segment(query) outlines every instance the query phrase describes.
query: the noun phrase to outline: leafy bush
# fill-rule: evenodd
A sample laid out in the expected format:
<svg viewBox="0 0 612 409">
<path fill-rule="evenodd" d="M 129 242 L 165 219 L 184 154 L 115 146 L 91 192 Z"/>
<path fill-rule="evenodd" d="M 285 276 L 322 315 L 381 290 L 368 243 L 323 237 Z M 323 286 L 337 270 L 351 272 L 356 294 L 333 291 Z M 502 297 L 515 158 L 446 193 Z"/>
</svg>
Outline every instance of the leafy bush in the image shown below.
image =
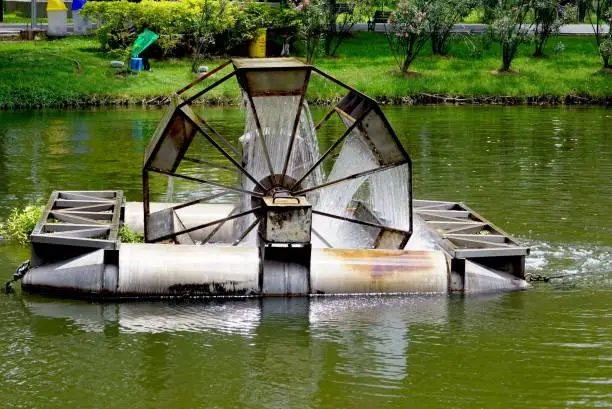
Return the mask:
<svg viewBox="0 0 612 409">
<path fill-rule="evenodd" d="M 87 2 L 80 14 L 100 24 L 97 34 L 102 49 L 107 50 L 130 47 L 138 34 L 146 28 L 159 34 L 159 38 L 152 48 L 156 48 L 161 56 L 179 56 L 187 54 L 198 55 L 204 51 L 208 54 L 224 54 L 237 45 L 253 38 L 255 30 L 260 27 L 275 28 L 292 28 L 296 33 L 298 21 L 294 11 L 285 9 L 281 10 L 254 2 L 239 3 L 225 0 L 192 0 L 166 1 L 144 0 L 138 4 L 123 0 L 119 1 L 107 1 Z"/>
<path fill-rule="evenodd" d="M 469 15 L 471 11 L 477 6 L 477 0 L 431 0 L 429 3 L 429 28 L 431 32 L 432 50 L 433 54 L 444 55 L 448 54 L 448 47 L 451 31 L 456 23 L 457 23 L 463 18 Z"/>
<path fill-rule="evenodd" d="M 144 243 L 144 236 L 131 230 L 125 225 L 124 225 L 119 228 L 118 234 L 121 242 L 124 243 Z"/>
<path fill-rule="evenodd" d="M 592 24 L 593 29 L 594 31 L 599 53 L 603 61 L 603 67 L 607 69 L 612 68 L 612 0 L 594 0 L 591 5 L 596 18 L 596 23 Z M 607 33 L 604 33 L 603 27 L 607 25 Z"/>
<path fill-rule="evenodd" d="M 372 12 L 372 0 L 353 0 L 347 3 L 340 3 L 335 0 L 326 0 L 324 10 L 326 22 L 326 26 L 324 34 L 324 52 L 326 56 L 335 56 L 342 42 L 350 36 L 350 31 L 357 22 L 361 21 L 365 21 Z M 348 6 L 341 9 L 337 6 L 341 4 Z"/>
<path fill-rule="evenodd" d="M 534 33 L 535 49 L 534 56 L 539 57 L 544 55 L 543 50 L 547 41 L 551 36 L 555 36 L 559 34 L 559 30 L 562 24 L 567 24 L 573 22 L 577 17 L 577 8 L 572 5 L 568 5 L 561 7 L 560 0 L 533 0 L 533 11 Z"/>
<path fill-rule="evenodd" d="M 389 29 L 386 33 L 389 43 L 391 51 L 402 73 L 407 73 L 412 62 L 418 55 L 423 47 L 430 38 L 428 1 L 422 0 L 400 0 L 397 9 L 391 13 L 389 20 Z"/>
<path fill-rule="evenodd" d="M 531 29 L 532 24 L 527 22 L 527 16 L 531 9 L 530 0 L 499 0 L 494 11 L 495 19 L 490 27 L 493 36 L 500 44 L 502 52 L 502 66 L 500 71 L 510 71 L 511 64 L 518 51 L 520 45 L 530 41 L 532 37 Z"/>
<path fill-rule="evenodd" d="M 22 209 L 18 208 L 13 208 L 5 223 L 0 226 L 0 234 L 8 240 L 24 245 L 29 242 L 29 237 L 42 215 L 44 206 L 29 205 Z"/>
<path fill-rule="evenodd" d="M 306 62 L 310 64 L 313 63 L 316 56 L 318 54 L 320 41 L 326 31 L 327 25 L 327 15 L 325 11 L 325 5 L 323 0 L 303 0 L 303 2 L 298 4 L 295 8 L 300 23 L 298 35 L 304 43 Z"/>
</svg>

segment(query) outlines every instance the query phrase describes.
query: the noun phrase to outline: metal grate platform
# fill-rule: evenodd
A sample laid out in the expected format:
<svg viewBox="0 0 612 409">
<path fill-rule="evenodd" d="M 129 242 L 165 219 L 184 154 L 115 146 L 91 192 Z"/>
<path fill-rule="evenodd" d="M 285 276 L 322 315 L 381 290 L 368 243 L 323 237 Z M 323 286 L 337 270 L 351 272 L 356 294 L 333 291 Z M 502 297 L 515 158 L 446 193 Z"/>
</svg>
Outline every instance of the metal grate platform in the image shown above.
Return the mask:
<svg viewBox="0 0 612 409">
<path fill-rule="evenodd" d="M 424 200 L 414 200 L 414 213 L 420 217 L 434 234 L 438 243 L 451 257 L 461 259 L 489 257 L 518 256 L 525 256 L 529 254 L 529 248 L 521 246 L 511 237 L 468 207 L 464 203 Z"/>
<path fill-rule="evenodd" d="M 35 227 L 31 235 L 31 242 L 35 244 L 48 244 L 114 250 L 119 246 L 118 232 L 123 201 L 123 191 L 54 191 L 51 196 L 43 212 L 41 219 Z"/>
</svg>

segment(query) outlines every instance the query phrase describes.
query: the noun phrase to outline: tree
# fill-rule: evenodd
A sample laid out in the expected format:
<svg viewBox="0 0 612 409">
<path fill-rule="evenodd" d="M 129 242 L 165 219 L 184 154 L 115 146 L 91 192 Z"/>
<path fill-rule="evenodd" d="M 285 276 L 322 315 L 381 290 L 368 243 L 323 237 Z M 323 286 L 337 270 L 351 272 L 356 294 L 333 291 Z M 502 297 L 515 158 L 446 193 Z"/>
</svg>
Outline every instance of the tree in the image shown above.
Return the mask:
<svg viewBox="0 0 612 409">
<path fill-rule="evenodd" d="M 429 27 L 431 31 L 431 38 L 433 54 L 440 55 L 446 55 L 448 51 L 448 41 L 451 35 L 451 31 L 455 24 L 459 22 L 461 18 L 466 17 L 476 5 L 476 0 L 432 0 L 429 4 Z"/>
<path fill-rule="evenodd" d="M 534 0 L 533 5 L 534 36 L 535 48 L 534 57 L 539 57 L 544 56 L 543 49 L 548 39 L 553 35 L 557 35 L 562 22 L 558 11 L 560 6 L 559 0 Z"/>
<path fill-rule="evenodd" d="M 354 25 L 369 7 L 369 0 L 354 0 L 350 3 L 339 3 L 335 0 L 326 0 L 325 7 L 326 18 L 327 24 L 324 36 L 324 51 L 326 56 L 334 56 L 343 40 L 348 37 L 349 33 Z"/>
<path fill-rule="evenodd" d="M 193 56 L 191 70 L 196 73 L 203 57 L 211 46 L 215 44 L 215 34 L 217 30 L 217 26 L 222 16 L 226 13 L 229 6 L 229 0 L 221 0 L 217 1 L 209 0 L 203 0 L 201 13 L 195 25 L 193 35 L 195 42 L 193 49 Z"/>
<path fill-rule="evenodd" d="M 323 0 L 302 0 L 304 1 L 296 6 L 296 10 L 301 24 L 299 30 L 298 35 L 304 41 L 306 62 L 312 64 L 317 55 L 321 38 L 325 32 L 327 22 L 326 15 L 324 8 Z"/>
<path fill-rule="evenodd" d="M 428 27 L 428 6 L 426 0 L 400 0 L 396 9 L 391 13 L 386 30 L 386 34 L 390 47 L 391 52 L 402 73 L 407 73 L 410 66 L 430 37 L 430 31 Z"/>
<path fill-rule="evenodd" d="M 499 0 L 494 10 L 495 18 L 490 27 L 491 33 L 495 39 L 499 42 L 502 52 L 502 63 L 501 72 L 509 72 L 512 62 L 516 55 L 521 44 L 525 43 L 531 40 L 532 36 L 532 23 L 528 23 L 526 19 L 531 7 L 531 0 Z"/>
<path fill-rule="evenodd" d="M 599 53 L 603 61 L 603 66 L 606 70 L 612 68 L 612 0 L 593 0 L 591 4 L 591 9 L 594 14 L 595 22 L 592 18 L 591 23 L 595 36 Z M 604 28 L 607 24 L 608 29 L 606 34 Z"/>
</svg>

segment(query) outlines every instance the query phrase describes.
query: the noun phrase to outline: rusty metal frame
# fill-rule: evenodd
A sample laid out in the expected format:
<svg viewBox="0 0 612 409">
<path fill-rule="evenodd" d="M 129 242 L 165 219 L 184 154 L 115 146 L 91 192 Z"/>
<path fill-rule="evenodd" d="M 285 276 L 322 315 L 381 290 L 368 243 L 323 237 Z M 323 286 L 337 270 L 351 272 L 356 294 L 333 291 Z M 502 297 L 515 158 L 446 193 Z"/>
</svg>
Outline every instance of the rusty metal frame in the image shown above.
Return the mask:
<svg viewBox="0 0 612 409">
<path fill-rule="evenodd" d="M 177 95 L 180 95 L 199 83 L 215 74 L 216 73 L 224 68 L 232 62 L 231 60 L 228 60 L 212 70 L 204 74 L 176 92 Z"/>
<path fill-rule="evenodd" d="M 289 96 L 302 95 L 305 93 L 305 89 L 309 81 L 310 72 L 317 69 L 314 66 L 306 64 L 299 66 L 288 66 L 280 68 L 278 67 L 250 67 L 252 68 L 238 67 L 234 66 L 236 70 L 238 81 L 242 88 L 246 90 L 249 83 L 245 76 L 239 75 L 248 71 L 254 72 L 281 71 L 307 71 L 307 78 L 305 78 L 305 82 L 306 86 L 301 87 L 298 92 L 293 92 L 271 91 L 253 94 L 254 97 L 269 96 Z"/>
<path fill-rule="evenodd" d="M 99 190 L 101 191 L 53 191 L 39 220 L 30 235 L 30 239 L 33 244 L 48 245 L 59 245 L 110 250 L 115 250 L 119 246 L 118 231 L 121 219 L 121 208 L 124 200 L 122 191 Z M 49 217 L 56 219 L 59 223 L 49 223 Z M 102 238 L 96 238 L 101 235 L 105 236 Z"/>
<path fill-rule="evenodd" d="M 232 77 L 236 76 L 239 84 L 245 91 L 246 97 L 253 116 L 266 164 L 271 175 L 276 173 L 270 157 L 265 135 L 254 100 L 255 97 L 268 96 L 299 95 L 299 101 L 282 167 L 281 180 L 285 179 L 294 148 L 308 85 L 313 71 L 337 85 L 349 91 L 346 101 L 349 110 L 361 111 L 357 119 L 342 110 L 338 104 L 315 126 L 315 130 L 320 129 L 336 111 L 347 127 L 343 135 L 331 145 L 290 189 L 293 195 L 300 195 L 350 180 L 364 177 L 404 165 L 408 165 L 410 226 L 408 231 L 386 227 L 381 224 L 371 223 L 313 210 L 313 213 L 346 221 L 399 232 L 411 235 L 413 223 L 412 198 L 412 161 L 376 101 L 341 81 L 310 65 L 281 67 L 267 66 L 244 67 L 234 64 L 234 70 L 177 105 L 177 111 Z M 318 168 L 342 143 L 355 129 L 359 129 L 364 136 L 372 151 L 376 154 L 376 146 L 363 127 L 363 119 L 374 111 L 403 159 L 383 165 L 384 156 L 378 158 L 378 167 L 350 175 L 307 188 L 301 188 L 300 184 Z M 276 91 L 266 92 L 264 88 L 257 92 L 249 92 L 249 80 L 246 73 L 251 71 L 256 72 L 275 71 L 280 69 L 286 71 L 304 71 L 304 79 L 301 88 L 293 88 L 288 92 Z M 187 123 L 191 123 L 202 135 L 213 146 L 237 169 L 256 185 L 258 190 L 266 190 L 220 143 L 225 144 L 236 156 L 240 155 L 236 148 L 197 113 L 189 110 L 189 114 L 180 112 Z M 237 192 L 260 198 L 264 195 L 253 191 L 226 185 L 208 180 L 179 174 L 173 168 L 170 172 L 151 167 L 148 162 L 143 170 L 143 190 L 145 198 L 145 230 L 147 226 L 147 217 L 149 213 L 149 171 L 221 188 L 226 190 L 219 196 L 233 192 Z M 228 66 L 234 60 L 229 60 L 177 91 L 178 96 Z M 182 159 L 196 163 L 227 170 L 234 170 L 231 166 L 213 163 L 195 158 L 182 156 Z M 253 213 L 255 208 L 239 214 L 230 214 L 230 218 L 225 218 L 197 227 L 202 228 Z M 260 221 L 255 220 L 241 235 L 237 242 L 239 244 Z M 180 208 L 208 200 L 206 197 L 175 207 Z M 205 238 L 205 242 L 211 239 L 220 226 Z M 173 235 L 185 234 L 193 230 L 187 229 Z M 324 240 L 325 245 L 332 246 Z M 294 81 L 290 84 L 300 84 Z"/>
<path fill-rule="evenodd" d="M 161 148 L 164 138 L 162 135 L 156 142 L 152 149 L 148 155 L 145 152 L 145 160 L 143 168 L 149 168 L 154 161 Z M 184 155 L 189 148 L 193 139 L 192 137 L 189 142 L 189 143 L 182 145 L 176 158 L 181 158 L 175 162 L 172 167 L 172 171 L 175 171 Z M 176 117 L 181 116 L 184 121 L 189 117 L 181 110 L 176 107 L 171 120 Z"/>
<path fill-rule="evenodd" d="M 180 108 L 186 105 L 189 105 L 198 98 L 217 86 L 226 81 L 233 76 L 237 74 L 235 70 L 216 81 L 212 84 L 188 98 L 179 104 L 176 108 Z"/>
</svg>

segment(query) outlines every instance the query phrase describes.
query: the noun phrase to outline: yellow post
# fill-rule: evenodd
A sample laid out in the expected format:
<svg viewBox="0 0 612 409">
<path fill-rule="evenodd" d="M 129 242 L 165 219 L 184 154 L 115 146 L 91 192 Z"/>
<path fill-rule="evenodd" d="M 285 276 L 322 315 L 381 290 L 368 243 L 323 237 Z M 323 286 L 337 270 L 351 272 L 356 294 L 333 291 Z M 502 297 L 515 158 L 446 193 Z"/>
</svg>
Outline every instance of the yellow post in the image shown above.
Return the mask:
<svg viewBox="0 0 612 409">
<path fill-rule="evenodd" d="M 250 41 L 249 46 L 249 57 L 256 58 L 262 58 L 266 57 L 266 35 L 267 31 L 266 28 L 258 28 L 256 32 L 254 39 Z"/>
</svg>

